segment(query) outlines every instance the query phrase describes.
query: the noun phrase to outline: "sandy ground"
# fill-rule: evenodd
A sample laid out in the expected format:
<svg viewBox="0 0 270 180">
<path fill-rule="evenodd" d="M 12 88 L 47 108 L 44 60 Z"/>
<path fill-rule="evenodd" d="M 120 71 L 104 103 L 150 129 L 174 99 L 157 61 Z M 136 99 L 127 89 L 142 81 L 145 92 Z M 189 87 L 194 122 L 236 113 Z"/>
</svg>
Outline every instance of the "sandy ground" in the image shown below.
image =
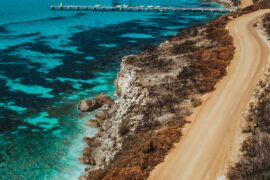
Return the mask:
<svg viewBox="0 0 270 180">
<path fill-rule="evenodd" d="M 229 160 L 236 150 L 240 143 L 239 138 L 241 130 L 241 113 L 245 108 L 252 96 L 252 92 L 263 73 L 263 67 L 266 66 L 270 53 L 264 41 L 258 35 L 256 31 L 253 27 L 254 22 L 258 20 L 262 15 L 270 10 L 262 10 L 254 13 L 242 16 L 228 24 L 230 32 L 234 39 L 234 43 L 236 47 L 236 53 L 233 61 L 228 70 L 228 74 L 217 86 L 216 90 L 210 94 L 207 100 L 198 111 L 192 117 L 192 123 L 184 135 L 182 139 L 169 154 L 163 163 L 156 167 L 150 175 L 149 180 L 190 180 L 215 179 L 224 173 Z"/>
<path fill-rule="evenodd" d="M 241 0 L 241 6 L 239 7 L 243 8 L 247 7 L 253 4 L 253 1 L 251 0 Z"/>
</svg>

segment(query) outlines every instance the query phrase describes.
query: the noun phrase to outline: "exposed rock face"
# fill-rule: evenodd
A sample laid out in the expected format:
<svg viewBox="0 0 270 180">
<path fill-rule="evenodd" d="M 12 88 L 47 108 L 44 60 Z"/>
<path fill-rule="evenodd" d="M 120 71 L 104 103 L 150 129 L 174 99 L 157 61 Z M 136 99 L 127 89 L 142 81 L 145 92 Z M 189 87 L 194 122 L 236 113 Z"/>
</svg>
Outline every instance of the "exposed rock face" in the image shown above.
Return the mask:
<svg viewBox="0 0 270 180">
<path fill-rule="evenodd" d="M 94 168 L 95 169 L 101 168 L 113 159 L 115 155 L 121 148 L 123 140 L 119 133 L 120 125 L 122 124 L 122 120 L 128 115 L 131 107 L 137 104 L 140 104 L 147 95 L 147 91 L 138 87 L 134 86 L 136 74 L 133 69 L 128 67 L 123 60 L 121 65 L 122 69 L 118 76 L 118 80 L 116 82 L 116 87 L 122 87 L 117 89 L 120 95 L 116 106 L 118 107 L 116 111 L 111 109 L 108 111 L 104 111 L 100 114 L 98 114 L 96 119 L 102 130 L 97 136 L 96 141 L 100 142 L 101 146 L 96 149 L 94 149 L 91 155 L 95 160 L 96 164 Z M 134 115 L 135 120 L 136 119 L 136 115 Z M 131 97 L 133 98 L 126 98 Z"/>
<path fill-rule="evenodd" d="M 83 160 L 85 163 L 93 165 L 85 174 L 82 179 L 100 180 L 101 179 L 121 179 L 123 175 L 134 179 L 146 179 L 149 173 L 157 164 L 161 162 L 174 143 L 180 139 L 181 135 L 181 129 L 186 122 L 185 118 L 192 113 L 193 109 L 200 104 L 199 95 L 212 91 L 215 85 L 226 73 L 226 68 L 229 64 L 233 56 L 234 48 L 232 44 L 232 40 L 225 27 L 228 18 L 224 17 L 208 25 L 186 30 L 165 42 L 155 49 L 135 55 L 124 57 L 121 64 L 121 69 L 115 82 L 116 92 L 119 98 L 115 103 L 110 103 L 109 98 L 101 98 L 106 100 L 100 100 L 100 97 L 81 103 L 80 109 L 86 111 L 99 108 L 105 104 L 109 104 L 107 108 L 101 110 L 96 116 L 95 120 L 100 128 L 100 132 L 92 139 L 87 139 L 87 143 L 91 149 L 85 149 Z"/>
<path fill-rule="evenodd" d="M 91 154 L 92 153 L 91 149 L 88 147 L 84 149 L 82 158 L 81 159 L 82 162 L 88 164 L 92 165 L 96 165 L 96 164 L 94 157 L 93 159 Z"/>
<path fill-rule="evenodd" d="M 91 127 L 96 128 L 100 126 L 98 122 L 96 121 L 98 120 L 88 120 L 87 122 L 87 126 L 88 125 Z"/>
<path fill-rule="evenodd" d="M 83 112 L 88 112 L 93 111 L 97 109 L 106 104 L 106 105 L 111 106 L 115 103 L 113 102 L 112 98 L 105 94 L 101 94 L 92 99 L 81 100 L 78 106 L 78 109 Z"/>
<path fill-rule="evenodd" d="M 83 112 L 87 112 L 88 111 L 93 110 L 92 105 L 92 104 L 91 100 L 81 100 L 77 107 L 78 107 L 79 110 Z M 91 108 L 90 106 L 91 104 Z"/>
<path fill-rule="evenodd" d="M 121 71 L 119 72 L 115 81 L 116 89 L 116 94 L 120 97 L 128 93 L 129 87 L 131 87 L 132 83 L 134 83 L 136 79 L 136 72 L 134 71 L 134 67 L 130 66 L 128 66 L 125 62 L 129 57 L 133 57 L 132 55 L 130 56 L 124 57 L 122 60 L 121 67 Z"/>
</svg>

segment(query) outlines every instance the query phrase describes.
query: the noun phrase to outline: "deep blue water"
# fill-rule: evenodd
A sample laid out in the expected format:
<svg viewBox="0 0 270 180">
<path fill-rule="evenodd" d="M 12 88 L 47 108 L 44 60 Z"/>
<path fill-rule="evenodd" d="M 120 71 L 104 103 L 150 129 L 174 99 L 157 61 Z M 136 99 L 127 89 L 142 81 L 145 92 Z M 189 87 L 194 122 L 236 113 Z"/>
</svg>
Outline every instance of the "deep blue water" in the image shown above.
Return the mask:
<svg viewBox="0 0 270 180">
<path fill-rule="evenodd" d="M 82 165 L 78 159 L 82 153 L 84 145 L 82 139 L 86 136 L 93 136 L 97 130 L 86 126 L 85 121 L 91 118 L 92 114 L 81 114 L 76 109 L 76 104 L 81 98 L 92 97 L 101 92 L 107 93 L 113 96 L 114 90 L 113 82 L 119 69 L 121 57 L 128 54 L 137 53 L 144 43 L 159 43 L 164 40 L 166 36 L 175 34 L 180 29 L 204 23 L 218 16 L 220 14 L 194 13 L 177 13 L 95 12 L 49 11 L 49 5 L 61 3 L 56 0 L 1 0 L 0 5 L 0 119 L 0 179 L 75 179 L 81 175 L 86 166 Z M 195 0 L 137 0 L 132 2 L 133 5 L 165 5 L 202 7 L 203 6 L 220 6 L 213 3 L 199 2 Z M 95 5 L 93 4 L 111 5 L 126 4 L 126 1 L 121 0 L 61 0 L 65 4 Z"/>
</svg>

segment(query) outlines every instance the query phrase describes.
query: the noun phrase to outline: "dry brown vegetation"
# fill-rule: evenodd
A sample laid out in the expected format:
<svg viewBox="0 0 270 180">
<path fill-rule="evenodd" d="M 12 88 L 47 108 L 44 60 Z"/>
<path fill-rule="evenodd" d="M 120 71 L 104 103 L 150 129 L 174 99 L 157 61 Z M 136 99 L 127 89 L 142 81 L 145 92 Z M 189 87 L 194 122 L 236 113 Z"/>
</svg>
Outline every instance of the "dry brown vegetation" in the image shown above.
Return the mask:
<svg viewBox="0 0 270 180">
<path fill-rule="evenodd" d="M 178 127 L 170 127 L 170 128 L 162 130 L 155 132 L 151 131 L 144 133 L 139 133 L 135 135 L 129 135 L 124 142 L 122 150 L 116 155 L 115 159 L 109 166 L 105 168 L 106 170 L 101 169 L 90 174 L 89 179 L 117 179 L 136 179 L 141 180 L 146 178 L 152 168 L 162 161 L 168 150 L 172 148 L 174 142 L 180 138 L 181 134 Z M 126 175 L 123 177 L 124 173 Z"/>
<path fill-rule="evenodd" d="M 188 86 L 192 85 L 201 93 L 205 93 L 214 90 L 214 86 L 219 80 L 221 78 L 226 74 L 226 69 L 233 57 L 234 52 L 234 48 L 232 39 L 225 27 L 227 23 L 227 18 L 224 16 L 209 24 L 203 33 L 206 35 L 207 39 L 212 41 L 212 46 L 204 48 L 200 48 L 194 51 L 190 56 L 191 60 L 190 62 L 190 66 L 181 71 L 178 76 L 182 83 Z"/>
<path fill-rule="evenodd" d="M 122 119 L 119 130 L 119 134 L 123 141 L 121 150 L 116 155 L 112 161 L 103 168 L 88 173 L 87 178 L 92 180 L 99 179 L 146 179 L 152 169 L 158 164 L 163 161 L 166 154 L 181 137 L 181 128 L 187 123 L 185 118 L 191 114 L 193 108 L 201 105 L 200 95 L 214 90 L 215 85 L 226 73 L 226 69 L 233 57 L 234 51 L 233 41 L 225 27 L 228 20 L 227 16 L 223 16 L 205 26 L 196 27 L 184 30 L 180 33 L 173 37 L 170 37 L 164 45 L 157 48 L 151 45 L 145 45 L 143 48 L 145 51 L 135 56 L 130 56 L 124 60 L 124 63 L 135 68 L 138 78 L 136 82 L 136 87 L 143 89 L 147 89 L 148 94 L 147 99 L 143 104 L 134 104 L 129 110 L 129 114 Z M 94 162 L 93 158 L 88 158 L 91 154 L 90 150 L 86 150 L 86 162 Z M 131 119 L 132 114 L 136 114 L 141 115 L 141 118 L 136 120 Z M 90 141 L 90 147 L 94 144 Z"/>
<path fill-rule="evenodd" d="M 233 58 L 234 52 L 233 41 L 225 27 L 228 22 L 228 15 L 236 16 L 248 13 L 256 10 L 262 8 L 270 7 L 270 0 L 264 0 L 255 5 L 221 17 L 205 26 L 195 27 L 184 30 L 175 36 L 168 38 L 166 43 L 160 47 L 156 47 L 152 45 L 144 45 L 142 48 L 143 52 L 135 56 L 130 56 L 125 59 L 123 63 L 135 69 L 137 80 L 133 85 L 135 89 L 145 90 L 149 93 L 144 99 L 144 104 L 140 102 L 129 107 L 128 113 L 124 116 L 118 129 L 119 136 L 113 137 L 108 136 L 115 146 L 115 150 L 117 142 L 122 141 L 121 148 L 109 163 L 104 163 L 102 168 L 87 171 L 85 178 L 93 180 L 142 180 L 147 178 L 151 170 L 158 164 L 163 161 L 165 156 L 172 147 L 175 142 L 179 141 L 182 133 L 181 128 L 187 123 L 185 118 L 192 113 L 192 108 L 196 107 L 202 103 L 198 96 L 214 90 L 216 84 L 226 73 L 226 69 Z M 269 176 L 267 169 L 270 161 L 269 144 L 269 134 L 264 129 L 269 126 L 268 121 L 261 118 L 253 122 L 256 128 L 251 130 L 254 134 L 259 129 L 260 135 L 249 138 L 243 146 L 244 158 L 231 169 L 229 175 L 230 179 L 256 179 Z M 94 148 L 99 147 L 101 142 L 96 140 L 96 138 L 86 138 L 86 141 L 89 146 L 84 152 L 83 161 L 88 164 L 95 165 L 96 161 L 92 154 Z M 256 112 L 260 113 L 265 104 L 261 103 Z M 106 130 L 102 129 L 98 136 L 106 135 Z M 134 114 L 140 115 L 140 118 L 134 119 Z M 101 122 L 110 121 L 110 118 L 105 118 Z M 262 113 L 255 117 L 262 117 Z M 113 112 L 108 116 L 113 117 Z M 268 24 L 268 19 L 264 24 Z M 121 97 L 125 99 L 130 97 Z"/>
<path fill-rule="evenodd" d="M 270 40 L 270 14 L 266 14 L 264 19 L 263 20 L 263 25 L 265 29 L 267 34 L 268 34 Z"/>
<path fill-rule="evenodd" d="M 269 1 L 264 1 L 259 4 L 247 8 L 221 17 L 205 26 L 195 27 L 184 30 L 175 36 L 169 37 L 164 45 L 157 47 L 150 45 L 145 45 L 142 49 L 145 51 L 135 56 L 130 56 L 123 62 L 136 70 L 136 75 L 138 79 L 136 82 L 136 88 L 147 90 L 148 94 L 147 98 L 143 104 L 135 104 L 129 108 L 129 113 L 121 121 L 119 128 L 119 134 L 123 141 L 121 149 L 115 156 L 113 160 L 102 168 L 87 173 L 87 178 L 93 180 L 108 179 L 139 180 L 146 179 L 152 169 L 158 164 L 163 161 L 165 156 L 172 147 L 174 143 L 180 140 L 181 134 L 181 128 L 187 123 L 185 118 L 192 113 L 192 108 L 196 107 L 202 103 L 198 96 L 214 90 L 216 84 L 226 73 L 227 68 L 233 58 L 234 52 L 233 41 L 225 27 L 228 22 L 228 16 L 232 15 L 235 16 L 251 12 L 260 8 L 270 6 Z M 260 167 L 269 167 L 264 164 L 270 162 L 260 159 L 254 162 L 254 153 L 252 153 L 247 145 L 243 150 L 247 159 L 232 168 L 230 177 L 233 179 L 245 178 L 250 176 L 244 176 L 241 171 L 250 168 L 244 174 L 252 172 L 261 172 L 252 177 L 261 177 L 262 172 L 265 173 Z M 261 148 L 267 144 L 267 135 L 248 140 L 247 144 L 251 142 L 258 151 L 264 149 L 264 151 L 256 154 L 260 157 L 266 158 L 270 153 L 266 153 L 268 149 Z M 88 143 L 91 148 L 95 148 L 98 144 L 92 138 Z M 140 115 L 140 119 L 132 120 L 132 114 Z M 259 164 L 258 168 L 253 171 L 251 167 L 255 167 L 254 163 Z M 90 162 L 93 161 L 93 157 L 85 159 Z M 91 155 L 90 149 L 87 153 Z"/>
<path fill-rule="evenodd" d="M 229 179 L 233 180 L 237 179 L 238 180 L 254 179 L 259 179 L 266 180 L 270 178 L 270 134 L 262 134 L 258 135 L 252 136 L 245 140 L 245 141 L 242 146 L 243 157 L 240 162 L 236 163 L 229 171 L 228 176 Z"/>
</svg>

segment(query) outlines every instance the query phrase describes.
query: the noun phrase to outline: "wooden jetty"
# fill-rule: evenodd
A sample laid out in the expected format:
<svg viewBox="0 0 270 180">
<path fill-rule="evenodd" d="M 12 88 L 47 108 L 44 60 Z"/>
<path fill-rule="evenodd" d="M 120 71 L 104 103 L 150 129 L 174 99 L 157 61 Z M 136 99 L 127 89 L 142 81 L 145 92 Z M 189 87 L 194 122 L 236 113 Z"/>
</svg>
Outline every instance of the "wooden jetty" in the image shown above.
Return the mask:
<svg viewBox="0 0 270 180">
<path fill-rule="evenodd" d="M 182 11 L 201 12 L 230 12 L 235 11 L 235 9 L 225 8 L 202 7 L 198 8 L 194 7 L 175 7 L 169 6 L 171 7 L 155 6 L 129 6 L 125 5 L 111 6 L 103 6 L 99 5 L 89 6 L 69 5 L 65 5 L 61 4 L 59 5 L 54 5 L 50 6 L 51 11 L 52 10 L 59 10 L 88 11 L 121 11 L 140 12 L 178 12 Z"/>
</svg>

